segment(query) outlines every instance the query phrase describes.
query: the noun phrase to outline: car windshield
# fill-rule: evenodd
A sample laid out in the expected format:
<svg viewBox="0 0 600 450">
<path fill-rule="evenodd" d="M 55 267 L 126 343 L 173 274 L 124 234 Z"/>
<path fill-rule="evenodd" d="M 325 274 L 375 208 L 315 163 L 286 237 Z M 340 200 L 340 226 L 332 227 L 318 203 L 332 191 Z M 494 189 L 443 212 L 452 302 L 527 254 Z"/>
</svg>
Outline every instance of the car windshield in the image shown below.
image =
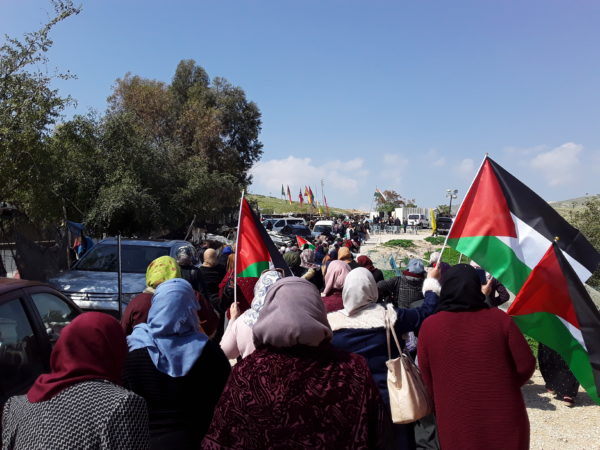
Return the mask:
<svg viewBox="0 0 600 450">
<path fill-rule="evenodd" d="M 410 219 L 419 219 L 419 215 L 415 214 L 412 214 L 407 217 Z"/>
<path fill-rule="evenodd" d="M 122 271 L 128 273 L 145 273 L 150 262 L 159 257 L 169 255 L 169 248 L 167 247 L 132 245 L 122 245 Z M 93 247 L 73 268 L 77 270 L 99 271 L 110 272 L 117 272 L 118 267 L 117 246 L 113 245 L 100 244 Z"/>
<path fill-rule="evenodd" d="M 332 228 L 331 226 L 325 225 L 316 225 L 313 230 L 315 232 L 331 232 Z"/>
</svg>

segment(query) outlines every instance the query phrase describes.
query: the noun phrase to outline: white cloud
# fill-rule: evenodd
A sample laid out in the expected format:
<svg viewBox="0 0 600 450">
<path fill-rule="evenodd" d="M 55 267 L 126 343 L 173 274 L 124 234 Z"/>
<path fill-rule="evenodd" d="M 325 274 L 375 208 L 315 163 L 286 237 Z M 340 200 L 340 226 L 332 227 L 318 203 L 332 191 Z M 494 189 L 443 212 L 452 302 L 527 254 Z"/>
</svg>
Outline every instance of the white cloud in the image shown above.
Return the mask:
<svg viewBox="0 0 600 450">
<path fill-rule="evenodd" d="M 581 167 L 579 155 L 583 149 L 583 146 L 572 142 L 568 142 L 547 152 L 538 154 L 529 161 L 529 166 L 542 174 L 550 186 L 555 186 L 568 184 L 572 184 L 577 181 L 577 173 Z"/>
<path fill-rule="evenodd" d="M 437 167 L 443 167 L 446 163 L 446 159 L 443 157 L 441 157 L 433 162 L 433 165 Z"/>
<path fill-rule="evenodd" d="M 522 156 L 530 156 L 541 152 L 549 148 L 545 145 L 538 145 L 534 146 L 528 147 L 523 147 L 509 146 L 504 148 L 503 151 L 509 155 Z"/>
<path fill-rule="evenodd" d="M 385 180 L 391 181 L 395 186 L 396 189 L 401 183 L 402 179 L 402 172 L 409 166 L 409 160 L 401 155 L 397 154 L 385 153 L 382 158 L 383 166 L 380 172 L 380 177 Z"/>
<path fill-rule="evenodd" d="M 473 178 L 475 174 L 475 169 L 476 171 L 474 160 L 470 158 L 465 158 L 457 165 L 455 167 L 456 172 L 461 176 L 467 179 Z"/>
<path fill-rule="evenodd" d="M 253 177 L 253 187 L 263 190 L 270 191 L 273 195 L 278 196 L 283 184 L 286 188 L 289 184 L 293 199 L 297 198 L 299 188 L 303 190 L 305 185 L 311 185 L 313 191 L 320 188 L 321 179 L 324 179 L 326 193 L 332 189 L 351 194 L 358 192 L 359 188 L 359 181 L 365 179 L 369 173 L 364 167 L 364 159 L 356 158 L 348 161 L 332 160 L 316 166 L 310 158 L 298 158 L 290 155 L 288 158 L 262 161 L 254 165 L 250 172 Z"/>
</svg>

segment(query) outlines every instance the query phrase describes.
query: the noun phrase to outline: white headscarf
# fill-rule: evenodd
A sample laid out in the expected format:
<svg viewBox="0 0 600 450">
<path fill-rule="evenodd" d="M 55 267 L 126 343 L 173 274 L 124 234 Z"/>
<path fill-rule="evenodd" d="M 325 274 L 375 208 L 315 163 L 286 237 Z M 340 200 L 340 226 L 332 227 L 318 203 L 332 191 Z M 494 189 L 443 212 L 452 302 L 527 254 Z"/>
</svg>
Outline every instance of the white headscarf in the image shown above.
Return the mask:
<svg viewBox="0 0 600 450">
<path fill-rule="evenodd" d="M 366 306 L 374 304 L 378 298 L 378 292 L 377 285 L 371 272 L 367 269 L 362 267 L 358 267 L 350 271 L 346 276 L 342 292 L 343 303 L 344 307 L 342 311 L 345 315 L 350 316 L 356 313 Z"/>
<path fill-rule="evenodd" d="M 251 308 L 244 312 L 240 317 L 251 329 L 258 319 L 260 311 L 263 308 L 267 292 L 270 287 L 282 277 L 281 273 L 275 270 L 270 270 L 263 273 L 258 280 L 254 288 L 254 297 L 251 304 Z"/>
</svg>

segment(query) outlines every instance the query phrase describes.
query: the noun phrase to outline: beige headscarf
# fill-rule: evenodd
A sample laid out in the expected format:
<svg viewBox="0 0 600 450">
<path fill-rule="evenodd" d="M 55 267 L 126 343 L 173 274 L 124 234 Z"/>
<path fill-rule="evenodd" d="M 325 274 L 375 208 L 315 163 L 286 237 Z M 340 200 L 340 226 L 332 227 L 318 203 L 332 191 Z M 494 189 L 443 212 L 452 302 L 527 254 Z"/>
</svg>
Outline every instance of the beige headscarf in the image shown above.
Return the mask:
<svg viewBox="0 0 600 450">
<path fill-rule="evenodd" d="M 318 346 L 324 341 L 331 339 L 332 332 L 327 319 L 325 307 L 317 289 L 311 282 L 297 277 L 287 277 L 272 285 L 267 293 L 263 307 L 253 329 L 254 341 L 256 348 L 267 345 L 279 348 L 285 348 L 297 345 Z"/>
<path fill-rule="evenodd" d="M 362 267 L 351 270 L 346 277 L 342 292 L 343 303 L 344 307 L 342 311 L 345 315 L 350 316 L 361 310 L 366 306 L 374 304 L 378 298 L 378 288 L 373 276 L 369 270 Z"/>
<path fill-rule="evenodd" d="M 217 264 L 217 254 L 215 250 L 211 248 L 210 248 L 206 250 L 205 251 L 203 255 L 203 263 L 202 265 L 206 267 L 215 267 Z"/>
<path fill-rule="evenodd" d="M 338 260 L 344 261 L 344 262 L 348 263 L 352 261 L 352 255 L 350 249 L 346 247 L 340 247 L 338 251 Z"/>
</svg>

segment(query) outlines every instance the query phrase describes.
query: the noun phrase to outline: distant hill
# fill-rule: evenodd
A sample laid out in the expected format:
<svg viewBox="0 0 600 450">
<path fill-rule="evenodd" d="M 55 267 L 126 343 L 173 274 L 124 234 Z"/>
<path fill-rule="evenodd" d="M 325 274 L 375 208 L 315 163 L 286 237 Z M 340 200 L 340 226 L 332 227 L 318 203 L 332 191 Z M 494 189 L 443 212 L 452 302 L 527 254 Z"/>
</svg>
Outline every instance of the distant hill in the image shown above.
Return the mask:
<svg viewBox="0 0 600 450">
<path fill-rule="evenodd" d="M 284 214 L 293 213 L 313 214 L 318 215 L 318 209 L 305 203 L 304 203 L 302 207 L 296 199 L 290 206 L 289 201 L 274 197 L 255 194 L 247 194 L 249 201 L 257 203 L 259 208 L 263 214 Z M 363 212 L 356 210 L 336 208 L 330 205 L 329 207 L 331 214 L 340 215 L 338 214 L 349 215 L 361 214 Z M 326 214 L 326 209 L 323 204 L 321 207 L 323 214 Z"/>
<path fill-rule="evenodd" d="M 576 208 L 582 206 L 586 201 L 595 197 L 600 197 L 600 194 L 587 196 L 575 198 L 567 200 L 557 201 L 553 201 L 549 202 L 553 207 L 558 209 L 571 208 L 575 207 Z"/>
</svg>

